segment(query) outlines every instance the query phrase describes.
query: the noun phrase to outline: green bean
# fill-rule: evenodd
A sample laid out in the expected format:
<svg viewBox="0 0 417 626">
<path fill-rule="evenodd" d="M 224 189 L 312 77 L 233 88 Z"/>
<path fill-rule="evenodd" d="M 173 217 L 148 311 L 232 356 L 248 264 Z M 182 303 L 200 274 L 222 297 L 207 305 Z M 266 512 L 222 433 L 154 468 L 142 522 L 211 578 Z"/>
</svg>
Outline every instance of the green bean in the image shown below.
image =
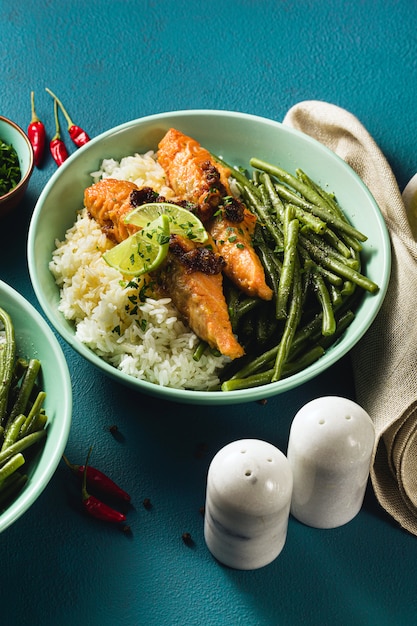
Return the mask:
<svg viewBox="0 0 417 626">
<path fill-rule="evenodd" d="M 232 378 L 222 383 L 221 388 L 222 391 L 227 392 L 264 385 L 270 383 L 274 372 L 274 367 L 263 372 L 251 375 L 245 378 Z M 283 365 L 282 372 L 282 378 L 290 376 L 304 369 L 319 359 L 326 352 L 322 346 L 316 345 L 303 355 L 299 360 L 292 362 L 288 362 Z"/>
<path fill-rule="evenodd" d="M 41 411 L 35 414 L 30 417 L 27 417 L 25 422 L 22 427 L 18 438 L 22 438 L 27 435 L 38 430 L 43 429 L 46 425 L 48 418 L 42 409 Z"/>
<path fill-rule="evenodd" d="M 24 375 L 17 398 L 13 406 L 6 424 L 6 433 L 10 424 L 19 413 L 25 413 L 29 399 L 35 384 L 40 368 L 40 360 L 33 358 L 29 360 L 28 367 Z"/>
<path fill-rule="evenodd" d="M 271 382 L 273 370 L 272 369 L 244 378 L 232 378 L 228 380 L 223 382 L 221 386 L 221 391 L 226 392 L 255 387 L 267 384 Z"/>
<path fill-rule="evenodd" d="M 331 336 L 323 336 L 318 342 L 325 350 L 335 343 L 335 342 L 345 331 L 355 318 L 355 315 L 352 310 L 349 310 L 340 315 L 340 316 L 337 320 L 336 328 L 334 334 Z"/>
<path fill-rule="evenodd" d="M 20 439 L 6 449 L 0 452 L 0 467 L 4 463 L 15 454 L 24 450 L 38 442 L 42 440 L 46 435 L 46 430 L 42 429 L 32 433 Z"/>
<path fill-rule="evenodd" d="M 329 255 L 326 255 L 320 248 L 316 247 L 315 248 L 311 247 L 310 250 L 313 257 L 326 268 L 329 269 L 344 278 L 355 283 L 364 289 L 372 293 L 377 292 L 379 288 L 377 284 L 370 279 L 353 268 L 342 262 L 338 259 Z"/>
<path fill-rule="evenodd" d="M 12 378 L 15 364 L 15 351 L 16 349 L 14 327 L 11 319 L 8 313 L 1 308 L 0 309 L 0 322 L 4 329 L 4 341 L 1 341 L 0 346 L 0 422 L 3 422 L 7 408 L 10 387 L 12 382 Z"/>
<path fill-rule="evenodd" d="M 315 265 L 315 271 L 321 274 L 326 280 L 330 284 L 337 288 L 341 288 L 344 283 L 343 279 L 341 276 L 334 273 L 320 265 Z"/>
<path fill-rule="evenodd" d="M 329 245 L 324 239 L 319 237 L 313 233 L 309 233 L 306 235 L 300 235 L 300 244 L 310 253 L 318 248 L 326 257 L 332 257 L 345 264 L 353 269 L 358 270 L 359 268 L 359 262 L 357 258 L 351 256 L 347 257 L 336 249 Z"/>
<path fill-rule="evenodd" d="M 314 317 L 307 322 L 301 327 L 298 328 L 293 340 L 290 353 L 290 359 L 293 359 L 295 355 L 301 352 L 307 344 L 309 344 L 321 335 L 322 320 L 323 314 L 321 309 Z"/>
<path fill-rule="evenodd" d="M 260 355 L 256 357 L 249 361 L 233 375 L 230 378 L 231 380 L 241 378 L 246 378 L 250 376 L 267 368 L 274 363 L 278 349 L 278 344 L 264 352 Z"/>
<path fill-rule="evenodd" d="M 272 337 L 276 331 L 278 326 L 278 323 L 273 315 L 270 314 L 270 308 L 267 303 L 257 311 L 256 324 L 256 337 L 258 345 L 266 345 Z"/>
<path fill-rule="evenodd" d="M 313 261 L 309 253 L 300 245 L 298 249 L 299 256 L 303 263 L 303 269 L 306 265 L 310 266 L 310 264 L 325 277 L 327 281 L 337 287 L 341 287 L 343 284 L 343 278 L 335 273 L 327 269 Z"/>
<path fill-rule="evenodd" d="M 253 192 L 249 186 L 241 187 L 241 192 L 246 200 L 250 203 L 251 208 L 262 224 L 266 228 L 278 247 L 283 247 L 283 237 L 281 233 L 281 226 L 272 215 L 268 213 L 260 197 Z"/>
<path fill-rule="evenodd" d="M 197 345 L 194 351 L 193 356 L 193 360 L 198 362 L 201 358 L 205 351 L 207 347 L 207 343 L 205 341 L 201 340 L 200 340 Z"/>
<path fill-rule="evenodd" d="M 323 313 L 322 322 L 322 334 L 326 336 L 333 335 L 336 328 L 336 323 L 330 295 L 328 290 L 322 277 L 319 273 L 314 272 L 312 278 L 318 299 L 321 304 Z"/>
<path fill-rule="evenodd" d="M 297 258 L 294 267 L 294 273 L 293 277 L 291 301 L 282 337 L 279 344 L 274 366 L 274 370 L 271 381 L 274 382 L 280 379 L 282 372 L 282 368 L 288 357 L 293 339 L 301 317 L 302 311 L 301 303 L 302 291 L 300 273 Z"/>
<path fill-rule="evenodd" d="M 15 442 L 19 437 L 22 427 L 26 420 L 26 416 L 23 414 L 19 414 L 11 423 L 7 429 L 1 449 L 1 452 L 7 448 Z"/>
<path fill-rule="evenodd" d="M 0 506 L 3 511 L 5 507 L 23 488 L 28 481 L 28 477 L 25 473 L 23 475 L 16 471 L 5 481 L 3 487 L 0 491 Z"/>
<path fill-rule="evenodd" d="M 305 226 L 310 230 L 319 235 L 325 235 L 327 231 L 327 227 L 326 222 L 319 218 L 313 214 L 308 212 L 294 204 L 295 205 L 289 204 L 293 207 L 296 218 Z"/>
<path fill-rule="evenodd" d="M 336 216 L 340 217 L 342 221 L 348 223 L 347 218 L 335 200 L 333 195 L 326 192 L 316 183 L 309 178 L 305 173 L 300 170 L 297 170 L 297 175 L 320 196 L 325 204 Z M 357 239 L 365 241 L 366 237 L 362 233 L 359 237 L 353 233 L 344 232 L 344 237 L 347 245 L 360 252 L 361 246 L 357 244 Z M 361 239 L 361 237 L 365 237 L 365 239 Z"/>
<path fill-rule="evenodd" d="M 0 490 L 4 482 L 9 477 L 26 462 L 22 454 L 19 452 L 14 455 L 5 463 L 4 463 L 0 469 Z"/>
<path fill-rule="evenodd" d="M 240 291 L 235 286 L 231 284 L 227 284 L 225 291 L 226 300 L 228 309 L 229 317 L 234 330 L 236 326 L 235 318 L 236 312 L 236 308 L 239 302 L 240 295 Z"/>
<path fill-rule="evenodd" d="M 345 280 L 343 283 L 343 287 L 341 291 L 341 295 L 344 297 L 351 296 L 354 292 L 356 287 L 356 283 L 351 280 Z"/>
<path fill-rule="evenodd" d="M 331 211 L 338 215 L 344 219 L 344 215 L 332 197 L 319 185 L 308 176 L 301 168 L 297 168 L 295 173 L 298 180 L 299 180 L 313 191 L 318 194 L 318 195 L 329 209 Z"/>
<path fill-rule="evenodd" d="M 323 241 L 325 241 L 332 247 L 341 255 L 346 259 L 352 259 L 352 252 L 351 248 L 347 246 L 343 239 L 338 236 L 332 229 L 326 228 L 323 234 Z"/>
<path fill-rule="evenodd" d="M 289 204 L 285 209 L 284 216 L 284 256 L 277 297 L 276 306 L 276 315 L 277 319 L 284 319 L 287 315 L 287 304 L 293 281 L 294 271 L 295 266 L 298 261 L 297 249 L 299 230 L 299 221 L 293 217 L 294 212 Z"/>
<path fill-rule="evenodd" d="M 278 193 L 277 192 L 270 176 L 267 172 L 262 172 L 261 176 L 261 180 L 263 185 L 277 216 L 282 220 L 283 219 L 284 205 Z"/>
<path fill-rule="evenodd" d="M 235 314 L 234 319 L 236 326 L 241 319 L 241 318 L 251 311 L 263 304 L 262 300 L 256 297 L 247 297 L 238 304 L 235 309 Z"/>
<path fill-rule="evenodd" d="M 46 397 L 46 393 L 43 391 L 39 391 L 37 396 L 21 428 L 19 437 L 21 437 L 31 432 L 44 426 L 47 418 L 42 416 L 42 406 Z"/>
<path fill-rule="evenodd" d="M 277 258 L 270 250 L 265 243 L 258 243 L 256 247 L 258 255 L 269 279 L 270 279 L 271 285 L 270 285 L 276 297 L 278 292 L 280 277 L 282 266 L 281 262 Z"/>
<path fill-rule="evenodd" d="M 255 168 L 262 170 L 284 182 L 294 189 L 312 203 L 318 206 L 326 207 L 328 205 L 317 191 L 304 183 L 297 178 L 278 166 L 270 164 L 258 158 L 250 158 L 250 165 Z"/>
<path fill-rule="evenodd" d="M 350 224 L 345 217 L 341 217 L 341 214 L 334 211 L 329 207 L 321 206 L 316 205 L 306 200 L 293 192 L 287 187 L 281 184 L 276 184 L 275 187 L 277 192 L 285 201 L 290 202 L 298 206 L 306 212 L 310 212 L 337 231 L 343 233 L 350 235 L 353 238 L 363 242 L 367 240 L 367 236 Z"/>
</svg>

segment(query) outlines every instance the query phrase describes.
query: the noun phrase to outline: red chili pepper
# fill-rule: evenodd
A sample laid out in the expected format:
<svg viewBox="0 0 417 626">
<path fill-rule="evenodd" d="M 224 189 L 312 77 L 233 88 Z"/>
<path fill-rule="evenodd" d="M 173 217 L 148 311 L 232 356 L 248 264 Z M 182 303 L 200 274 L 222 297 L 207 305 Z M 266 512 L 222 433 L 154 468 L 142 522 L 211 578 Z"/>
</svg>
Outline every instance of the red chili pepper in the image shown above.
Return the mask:
<svg viewBox="0 0 417 626">
<path fill-rule="evenodd" d="M 29 139 L 33 148 L 34 158 L 34 162 L 37 167 L 40 165 L 44 152 L 46 137 L 45 127 L 36 114 L 34 102 L 34 93 L 32 90 L 31 95 L 31 105 L 32 117 L 27 131 Z"/>
<path fill-rule="evenodd" d="M 92 516 L 98 519 L 114 523 L 122 522 L 126 520 L 126 516 L 118 511 L 112 508 L 94 496 L 88 493 L 86 486 L 88 464 L 88 460 L 92 449 L 90 448 L 84 467 L 82 487 L 82 499 L 85 510 Z"/>
<path fill-rule="evenodd" d="M 56 100 L 54 103 L 54 114 L 55 118 L 56 132 L 54 136 L 51 140 L 49 145 L 51 154 L 58 166 L 62 165 L 62 164 L 68 157 L 68 153 L 65 145 L 61 138 L 60 131 L 58 116 L 58 110 Z"/>
<path fill-rule="evenodd" d="M 103 493 L 117 498 L 126 502 L 130 502 L 131 498 L 129 494 L 118 486 L 115 482 L 102 472 L 94 467 L 88 466 L 86 480 L 88 485 L 98 490 Z M 73 464 L 69 462 L 65 455 L 63 455 L 63 459 L 67 465 L 73 472 L 75 474 L 82 478 L 84 474 L 85 466 Z"/>
<path fill-rule="evenodd" d="M 74 124 L 68 113 L 60 100 L 50 89 L 46 88 L 46 90 L 54 99 L 59 105 L 68 125 L 68 131 L 71 138 L 77 147 L 80 147 L 87 143 L 90 139 L 87 133 L 80 127 Z"/>
</svg>

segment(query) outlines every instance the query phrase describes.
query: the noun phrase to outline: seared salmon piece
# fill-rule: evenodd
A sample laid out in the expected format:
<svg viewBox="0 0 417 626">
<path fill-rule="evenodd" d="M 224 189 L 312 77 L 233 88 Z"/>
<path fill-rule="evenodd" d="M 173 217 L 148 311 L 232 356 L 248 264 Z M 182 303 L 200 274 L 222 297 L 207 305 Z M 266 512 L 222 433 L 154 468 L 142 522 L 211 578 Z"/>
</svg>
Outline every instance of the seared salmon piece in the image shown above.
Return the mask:
<svg viewBox="0 0 417 626">
<path fill-rule="evenodd" d="M 113 243 L 119 243 L 138 230 L 134 225 L 126 225 L 123 220 L 123 216 L 130 212 L 133 208 L 130 202 L 130 196 L 133 190 L 138 190 L 137 184 L 127 181 L 108 178 L 96 183 L 87 188 L 84 193 L 84 204 L 90 214 L 99 224 L 102 230 Z"/>
<path fill-rule="evenodd" d="M 171 128 L 165 135 L 158 145 L 157 159 L 167 175 L 168 183 L 180 199 L 188 201 L 199 206 L 199 217 L 204 222 L 210 219 L 224 196 L 230 194 L 228 179 L 230 175 L 230 170 L 217 163 L 212 159 L 211 154 L 194 139 L 175 129 Z"/>
<path fill-rule="evenodd" d="M 229 208 L 231 192 L 228 180 L 231 172 L 212 158 L 211 154 L 194 139 L 185 135 L 179 131 L 171 128 L 159 143 L 157 157 L 158 161 L 165 171 L 170 185 L 180 198 L 199 205 L 199 217 L 205 223 L 226 263 L 224 272 L 245 294 L 267 300 L 272 300 L 273 292 L 266 283 L 264 268 L 252 244 L 252 238 L 257 218 L 238 199 L 233 199 Z"/>
<path fill-rule="evenodd" d="M 271 300 L 273 296 L 273 291 L 266 283 L 264 269 L 257 254 L 252 245 L 252 238 L 257 218 L 244 206 L 242 220 L 237 222 L 227 218 L 227 209 L 223 210 L 220 215 L 214 217 L 212 221 L 207 225 L 207 229 L 214 240 L 218 251 L 225 260 L 224 272 L 233 283 L 245 294 L 254 297 L 258 297 L 265 300 Z"/>
<path fill-rule="evenodd" d="M 234 359 L 243 356 L 244 352 L 242 347 L 234 336 L 223 291 L 223 279 L 221 271 L 223 263 L 220 257 L 208 249 L 178 235 L 172 235 L 170 245 L 170 253 L 165 264 L 159 274 L 163 289 L 167 291 L 177 309 L 185 318 L 197 336 L 224 355 Z"/>
</svg>

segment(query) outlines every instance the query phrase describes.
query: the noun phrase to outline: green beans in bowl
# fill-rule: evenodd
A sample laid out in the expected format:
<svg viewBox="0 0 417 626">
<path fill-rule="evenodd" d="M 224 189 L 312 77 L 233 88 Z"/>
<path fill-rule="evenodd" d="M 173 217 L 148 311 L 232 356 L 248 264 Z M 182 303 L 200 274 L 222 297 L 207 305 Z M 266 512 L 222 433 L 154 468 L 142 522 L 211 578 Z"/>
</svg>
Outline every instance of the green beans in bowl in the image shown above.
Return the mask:
<svg viewBox="0 0 417 626">
<path fill-rule="evenodd" d="M 28 256 L 31 279 L 40 303 L 53 326 L 75 350 L 112 378 L 141 392 L 178 402 L 216 405 L 247 402 L 267 398 L 301 385 L 335 363 L 357 343 L 370 326 L 384 300 L 390 272 L 390 243 L 384 220 L 369 190 L 346 163 L 310 137 L 272 120 L 235 112 L 199 110 L 164 113 L 128 122 L 97 137 L 73 154 L 47 184 L 36 205 L 29 231 Z M 194 208 L 216 242 L 216 249 L 204 242 L 193 258 L 226 257 L 226 243 L 233 247 L 231 254 L 253 247 L 262 266 L 267 286 L 262 297 L 236 291 L 227 262 L 220 268 L 224 281 L 211 289 L 206 266 L 203 280 L 195 282 L 183 269 L 183 281 L 174 286 L 174 249 L 179 219 L 171 219 L 169 252 L 160 255 L 162 246 L 153 245 L 153 258 L 163 263 L 153 276 L 151 287 L 145 278 L 119 273 L 116 257 L 125 268 L 139 266 L 137 246 L 129 256 L 106 254 L 118 242 L 117 225 L 100 212 L 91 197 L 109 189 L 111 203 L 121 188 L 131 185 L 125 220 L 143 219 L 143 187 L 151 187 L 147 213 L 157 219 L 162 199 L 178 201 L 178 178 L 171 172 L 169 160 L 162 166 L 160 143 L 174 129 L 186 137 L 185 144 L 208 151 L 201 168 L 212 182 Z M 243 348 L 244 356 L 236 349 L 230 358 L 218 355 L 216 329 L 207 340 L 209 325 L 220 327 L 217 304 L 223 299 L 234 339 Z M 217 303 L 203 304 L 193 319 L 193 291 L 210 293 Z M 216 196 L 219 210 L 206 222 L 202 211 L 207 200 Z M 307 325 L 317 316 L 326 322 L 303 343 Z M 330 265 L 327 261 L 329 246 L 339 248 Z M 215 226 L 223 219 L 229 230 L 220 235 Z M 174 341 L 166 343 L 164 338 L 181 325 Z M 280 284 L 287 285 L 287 297 L 278 299 Z M 242 225 L 247 210 L 254 230 Z M 239 239 L 245 229 L 251 233 L 251 243 Z M 342 256 L 347 256 L 348 273 L 339 265 Z M 172 359 L 164 370 L 166 344 Z M 303 309 L 292 310 L 294 293 Z M 186 246 L 196 233 L 195 216 Z M 288 261 L 296 249 L 296 269 Z M 142 231 L 154 238 L 157 227 Z M 208 322 L 200 335 L 192 330 Z M 144 165 L 151 160 L 152 176 Z M 132 235 L 135 246 L 140 235 Z"/>
<path fill-rule="evenodd" d="M 26 299 L 5 283 L 0 280 L 0 300 L 1 318 L 0 339 L 0 360 L 3 384 L 0 397 L 1 420 L 0 485 L 0 531 L 4 531 L 28 510 L 47 486 L 59 463 L 68 439 L 72 413 L 72 395 L 71 382 L 64 355 L 54 334 L 40 314 Z"/>
</svg>

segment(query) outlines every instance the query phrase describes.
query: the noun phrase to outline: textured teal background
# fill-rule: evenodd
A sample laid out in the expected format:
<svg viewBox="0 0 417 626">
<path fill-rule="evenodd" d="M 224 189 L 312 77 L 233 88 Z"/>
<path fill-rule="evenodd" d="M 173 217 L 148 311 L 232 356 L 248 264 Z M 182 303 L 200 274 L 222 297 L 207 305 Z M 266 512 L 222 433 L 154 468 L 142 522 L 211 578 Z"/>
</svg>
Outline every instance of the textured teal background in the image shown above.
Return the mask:
<svg viewBox="0 0 417 626">
<path fill-rule="evenodd" d="M 211 459 L 220 447 L 239 437 L 259 437 L 286 449 L 290 421 L 300 406 L 317 395 L 333 393 L 354 397 L 349 359 L 299 390 L 260 404 L 221 408 L 170 405 L 138 395 L 105 378 L 63 344 L 73 378 L 74 417 L 66 454 L 75 462 L 82 462 L 89 445 L 94 444 L 93 462 L 131 491 L 135 507 L 128 513 L 133 533 L 130 537 L 84 517 L 80 509 L 77 490 L 67 469 L 61 465 L 44 493 L 28 513 L 0 537 L 0 621 L 4 625 L 178 626 L 253 626 L 306 625 L 377 626 L 416 624 L 417 602 L 415 569 L 417 540 L 399 529 L 381 510 L 369 488 L 362 512 L 347 526 L 325 531 L 308 528 L 291 519 L 286 546 L 276 562 L 253 573 L 229 570 L 216 563 L 205 547 L 200 507 L 204 502 L 206 472 Z M 348 109 L 363 122 L 387 156 L 401 189 L 417 170 L 417 5 L 414 0 L 220 1 L 148 0 L 54 1 L 0 0 L 0 112 L 26 128 L 30 118 L 30 91 L 34 89 L 38 113 L 53 135 L 53 103 L 44 89 L 48 85 L 67 105 L 73 119 L 94 136 L 116 125 L 144 115 L 177 109 L 214 108 L 242 111 L 281 120 L 291 106 L 304 99 L 326 100 Z M 49 157 L 42 168 L 34 172 L 20 219 L 11 218 L 1 223 L 0 276 L 36 305 L 26 266 L 26 236 L 33 205 L 56 166 Z M 191 532 L 195 545 L 187 548 L 180 538 L 184 531 Z M 120 437 L 112 437 L 107 427 L 117 423 Z M 149 496 L 154 507 L 147 512 L 140 503 Z"/>
</svg>

